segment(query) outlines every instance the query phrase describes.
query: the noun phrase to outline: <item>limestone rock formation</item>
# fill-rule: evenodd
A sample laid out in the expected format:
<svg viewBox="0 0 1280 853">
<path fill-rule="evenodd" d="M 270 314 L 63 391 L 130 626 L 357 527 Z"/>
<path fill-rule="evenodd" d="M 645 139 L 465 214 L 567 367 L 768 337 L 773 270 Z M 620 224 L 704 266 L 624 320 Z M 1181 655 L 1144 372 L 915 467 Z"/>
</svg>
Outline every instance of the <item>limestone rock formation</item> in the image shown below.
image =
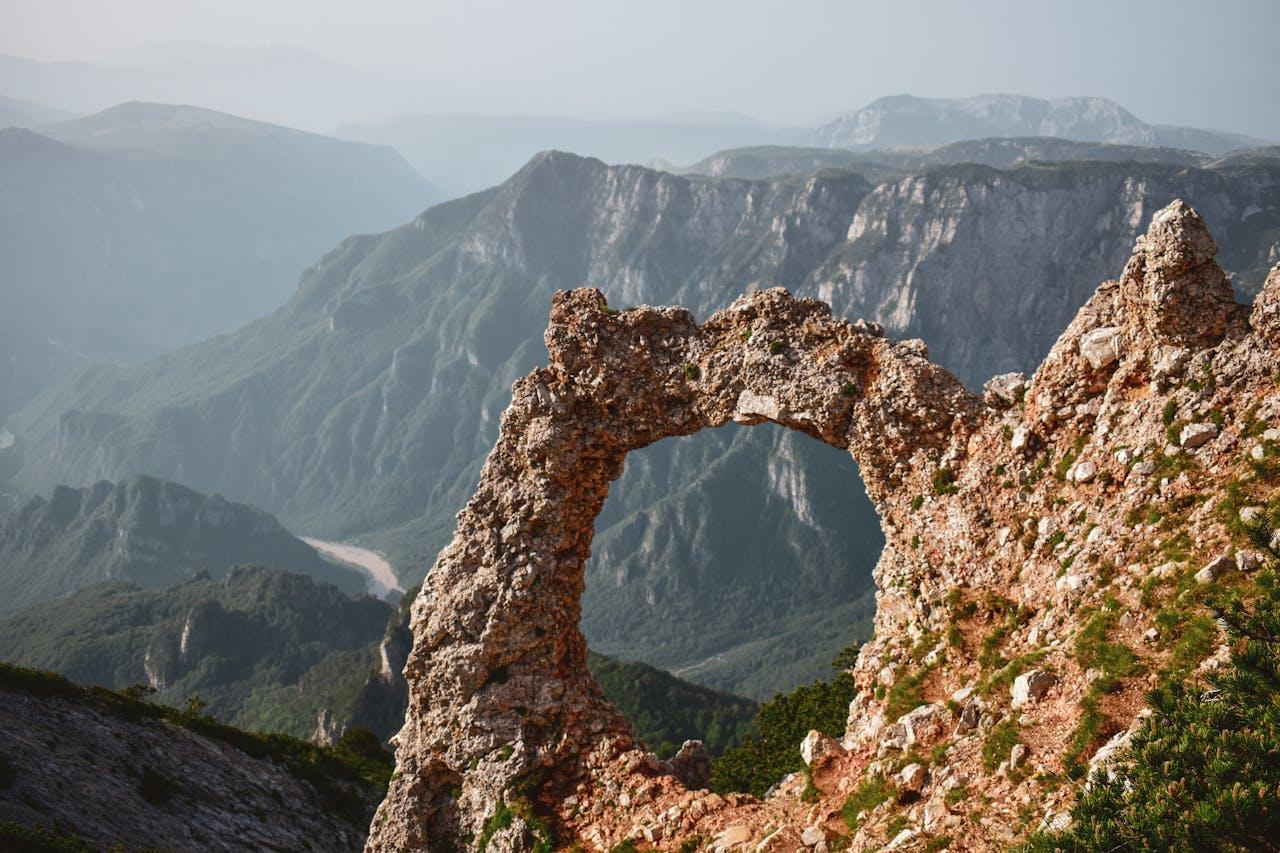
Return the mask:
<svg viewBox="0 0 1280 853">
<path fill-rule="evenodd" d="M 546 339 L 550 364 L 518 381 L 480 482 L 413 607 L 415 644 L 406 668 L 411 703 L 398 748 L 399 771 L 374 822 L 369 851 L 446 849 L 460 839 L 486 839 L 490 849 L 526 851 L 541 841 L 605 850 L 624 840 L 667 847 L 697 836 L 724 850 L 763 843 L 794 850 L 817 822 L 836 832 L 842 799 L 870 774 L 898 772 L 908 752 L 942 749 L 905 814 L 911 825 L 892 840 L 899 847 L 941 830 L 977 850 L 1011 841 L 1019 807 L 1058 815 L 1070 793 L 1041 779 L 1081 762 L 1077 752 L 1128 726 L 1149 684 L 1129 671 L 1116 678 L 1106 708 L 1111 728 L 1066 747 L 1095 674 L 1075 651 L 1074 636 L 1106 604 L 1107 630 L 1157 668 L 1170 655 L 1138 586 L 1145 580 L 1156 599 L 1203 556 L 1224 551 L 1231 537 L 1214 505 L 1184 497 L 1222 482 L 1263 426 L 1280 421 L 1273 340 L 1250 329 L 1248 309 L 1233 303 L 1202 219 L 1177 201 L 1157 215 L 1119 281 L 1103 283 L 1060 338 L 1015 405 L 1001 398 L 988 405 L 928 360 L 921 341 L 889 341 L 876 328 L 835 319 L 824 304 L 775 289 L 747 295 L 700 325 L 682 308 L 611 309 L 593 288 L 555 294 Z M 884 526 L 875 638 L 863 647 L 852 673 L 859 687 L 844 740 L 811 775 L 818 803 L 801 802 L 802 780 L 786 780 L 765 800 L 689 791 L 637 743 L 586 672 L 579 603 L 595 517 L 629 450 L 729 422 L 787 425 L 852 453 Z M 982 756 L 985 737 L 997 723 L 1016 733 L 1018 760 L 1038 773 L 990 773 Z M 924 701 L 901 721 L 886 720 L 885 685 L 910 674 Z M 1168 446 L 1167 434 L 1200 414 L 1222 424 L 1219 434 L 1193 450 Z M 1134 528 L 1132 508 L 1166 503 L 1184 533 L 1175 538 Z M 1194 384 L 1153 378 L 1163 347 L 1182 347 Z M 989 795 L 987 814 L 966 822 L 946 794 L 960 784 Z M 886 813 L 880 809 L 855 827 L 852 850 L 883 846 Z M 1039 698 L 1014 713 L 1007 684 L 1034 668 Z M 1115 357 L 1088 358 L 1080 344 L 1105 328 Z M 1265 505 L 1271 481 L 1254 479 L 1245 490 L 1252 503 Z M 1257 304 L 1265 320 L 1280 279 L 1273 273 Z"/>
<path fill-rule="evenodd" d="M 378 849 L 423 846 L 432 838 L 478 835 L 499 802 L 536 775 L 546 788 L 572 791 L 589 776 L 607 776 L 616 758 L 636 749 L 627 724 L 607 703 L 586 671 L 586 645 L 578 629 L 582 578 L 595 520 L 628 452 L 658 440 L 736 421 L 751 425 L 770 419 L 854 452 L 873 500 L 886 502 L 928 453 L 948 458 L 963 451 L 963 438 L 975 427 L 981 404 L 954 377 L 926 361 L 921 342 L 892 343 L 872 329 L 835 318 L 817 300 L 797 300 L 779 288 L 744 297 L 700 326 L 685 309 L 647 308 L 611 312 L 599 290 L 556 293 L 546 340 L 551 365 L 518 382 L 476 494 L 460 515 L 456 537 L 437 560 L 414 607 L 415 646 L 405 671 L 411 685 L 410 708 L 398 749 L 402 773 L 380 817 L 386 827 L 371 843 Z M 637 754 L 638 766 L 658 767 Z"/>
</svg>

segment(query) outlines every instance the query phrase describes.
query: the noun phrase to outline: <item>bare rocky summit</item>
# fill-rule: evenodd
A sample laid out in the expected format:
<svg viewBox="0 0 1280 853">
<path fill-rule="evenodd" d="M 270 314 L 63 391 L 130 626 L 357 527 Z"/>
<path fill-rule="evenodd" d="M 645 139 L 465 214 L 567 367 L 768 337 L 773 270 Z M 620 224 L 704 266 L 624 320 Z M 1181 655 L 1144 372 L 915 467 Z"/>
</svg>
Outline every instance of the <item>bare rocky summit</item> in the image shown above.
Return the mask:
<svg viewBox="0 0 1280 853">
<path fill-rule="evenodd" d="M 1178 201 L 1156 215 L 1118 280 L 1100 285 L 1029 380 L 1004 375 L 983 400 L 929 360 L 923 342 L 888 340 L 877 325 L 840 320 L 821 302 L 774 289 L 746 296 L 700 325 L 682 308 L 646 308 L 617 312 L 592 288 L 555 294 L 546 340 L 550 363 L 517 382 L 481 480 L 413 608 L 414 647 L 406 667 L 410 704 L 391 788 L 372 825 L 369 851 L 445 850 L 466 839 L 489 850 L 529 850 L 540 844 L 607 851 L 625 840 L 666 849 L 694 840 L 713 849 L 825 850 L 842 835 L 851 849 L 916 849 L 945 833 L 957 849 L 995 849 L 1035 827 L 1061 825 L 1073 788 L 1060 782 L 1133 725 L 1157 672 L 1219 659 L 1212 636 L 1193 650 L 1154 611 L 1175 605 L 1180 582 L 1225 553 L 1241 568 L 1267 558 L 1242 551 L 1232 501 L 1264 506 L 1277 487 L 1251 464 L 1272 458 L 1280 410 L 1276 368 L 1280 330 L 1280 271 L 1273 271 L 1253 308 L 1236 304 L 1203 219 Z M 594 522 L 628 452 L 664 438 L 729 423 L 781 423 L 853 454 L 887 538 L 878 566 L 875 637 L 862 648 L 852 673 L 860 689 L 841 742 L 805 739 L 810 778 L 788 777 L 765 800 L 690 790 L 642 748 L 589 676 L 578 617 Z M 845 821 L 839 812 L 851 793 L 877 779 L 897 794 Z M 1131 651 L 1138 666 L 1090 659 L 1085 629 Z M 1178 446 L 1185 427 L 1201 422 L 1217 429 L 1195 448 Z"/>
</svg>

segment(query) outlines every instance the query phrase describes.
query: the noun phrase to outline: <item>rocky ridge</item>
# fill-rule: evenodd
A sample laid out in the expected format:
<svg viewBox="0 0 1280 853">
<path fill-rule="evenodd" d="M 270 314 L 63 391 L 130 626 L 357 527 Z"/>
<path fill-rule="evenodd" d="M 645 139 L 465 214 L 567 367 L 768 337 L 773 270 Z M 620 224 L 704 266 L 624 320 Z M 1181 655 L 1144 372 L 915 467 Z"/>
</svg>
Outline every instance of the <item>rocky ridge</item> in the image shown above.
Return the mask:
<svg viewBox="0 0 1280 853">
<path fill-rule="evenodd" d="M 1276 505 L 1279 406 L 1280 268 L 1273 269 L 1252 308 L 1236 304 L 1203 219 L 1180 201 L 1156 213 L 1118 280 L 1103 283 L 1077 314 L 1033 377 L 999 375 L 980 398 L 930 361 L 921 341 L 892 342 L 877 325 L 838 320 L 823 303 L 772 289 L 744 297 L 699 325 L 683 308 L 612 310 L 595 289 L 556 294 L 546 338 L 550 362 L 518 382 L 478 487 L 413 606 L 409 717 L 399 737 L 398 773 L 373 825 L 368 851 L 440 849 L 467 838 L 497 850 L 528 850 L 541 843 L 606 851 L 621 842 L 734 849 L 830 849 L 919 848 L 944 834 L 960 849 L 998 848 L 1036 824 L 1059 825 L 1072 796 L 1060 777 L 1088 771 L 1088 757 L 1133 724 L 1158 673 L 1177 678 L 1221 658 L 1212 627 L 1177 609 L 1186 583 L 1231 583 L 1273 558 L 1248 547 L 1236 516 L 1262 517 Z M 586 673 L 586 645 L 577 626 L 594 520 L 627 453 L 669 435 L 685 434 L 730 421 L 783 424 L 850 452 L 859 464 L 887 540 L 878 565 L 875 637 L 862 648 L 852 673 L 860 689 L 840 742 L 813 735 L 803 745 L 808 774 L 784 780 L 766 800 L 687 789 L 676 771 L 638 748 L 627 726 Z M 888 793 L 849 815 L 849 803 L 870 784 Z"/>
<path fill-rule="evenodd" d="M 839 316 L 880 321 L 892 335 L 924 338 L 935 360 L 975 389 L 993 373 L 1033 369 L 1099 281 L 1119 269 L 1155 210 L 1181 196 L 1214 222 L 1224 265 L 1247 296 L 1280 256 L 1280 182 L 1275 159 L 1191 169 L 1178 164 L 1068 163 L 1003 170 L 967 165 L 936 168 L 877 184 L 848 169 L 769 181 L 690 178 L 551 152 L 539 156 L 501 187 L 433 208 L 399 230 L 347 240 L 310 270 L 289 304 L 251 327 L 132 369 L 97 369 L 36 401 L 8 423 L 16 442 L 0 458 L 25 493 L 147 471 L 268 509 L 294 529 L 335 541 L 363 535 L 404 569 L 403 585 L 416 583 L 452 533 L 456 513 L 472 492 L 514 380 L 545 359 L 540 338 L 551 291 L 591 283 L 615 305 L 682 304 L 704 317 L 743 292 L 778 286 L 828 301 Z M 596 650 L 696 674 L 699 682 L 761 698 L 826 672 L 829 659 L 850 639 L 841 627 L 814 629 L 835 612 L 843 627 L 868 611 L 879 526 L 846 456 L 794 432 L 729 428 L 656 444 L 633 457 L 604 511 L 584 604 L 587 634 Z M 750 541 L 739 534 L 738 517 L 756 519 Z M 787 645 L 815 652 L 797 668 Z M 698 520 L 690 537 L 678 518 Z"/>
</svg>

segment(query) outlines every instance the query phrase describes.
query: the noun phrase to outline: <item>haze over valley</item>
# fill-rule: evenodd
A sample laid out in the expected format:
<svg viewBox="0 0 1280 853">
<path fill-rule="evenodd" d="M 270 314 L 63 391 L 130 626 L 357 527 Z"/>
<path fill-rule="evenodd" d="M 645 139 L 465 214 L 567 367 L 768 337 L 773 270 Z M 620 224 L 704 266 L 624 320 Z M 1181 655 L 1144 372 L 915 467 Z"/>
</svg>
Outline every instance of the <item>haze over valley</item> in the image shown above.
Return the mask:
<svg viewBox="0 0 1280 853">
<path fill-rule="evenodd" d="M 1228 666 L 1245 619 L 1261 618 L 1280 550 L 1280 403 L 1274 371 L 1280 267 L 1280 113 L 1274 100 L 1276 8 L 1255 2 L 1207 15 L 1200 35 L 1177 17 L 1089 3 L 1082 11 L 853 8 L 661 4 L 641 15 L 559 0 L 543 11 L 399 3 L 286 15 L 290 3 L 160 12 L 127 0 L 117 12 L 0 1 L 0 695 L 9 731 L 75 730 L 64 746 L 0 735 L 0 842 L 299 849 L 435 850 L 461 839 L 487 850 L 738 850 L 776 836 L 779 849 L 1091 849 L 1114 819 L 1063 781 L 1099 778 L 1120 751 L 1142 766 L 1149 689 L 1187 700 L 1160 713 L 1198 715 L 1196 686 Z M 1232 37 L 1233 69 L 1208 61 L 1207 36 Z M 57 779 L 111 767 L 64 797 Z M 1280 826 L 1280 812 L 1262 804 L 1244 826 Z M 1088 65 L 1069 46 L 1090 37 L 1101 60 Z M 1197 803 L 1231 786 L 1212 779 Z"/>
</svg>

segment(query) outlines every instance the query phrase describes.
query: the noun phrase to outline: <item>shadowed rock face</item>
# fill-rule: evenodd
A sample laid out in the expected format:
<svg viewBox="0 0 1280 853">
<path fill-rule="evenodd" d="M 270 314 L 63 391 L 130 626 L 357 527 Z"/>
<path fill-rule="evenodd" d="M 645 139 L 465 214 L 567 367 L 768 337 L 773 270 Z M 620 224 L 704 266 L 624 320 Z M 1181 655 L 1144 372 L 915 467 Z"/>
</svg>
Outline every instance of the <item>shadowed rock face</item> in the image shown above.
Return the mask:
<svg viewBox="0 0 1280 853">
<path fill-rule="evenodd" d="M 586 644 L 578 628 L 584 564 L 590 553 L 593 524 L 628 452 L 666 438 L 726 424 L 776 422 L 853 452 L 874 501 L 883 501 L 910 475 L 913 455 L 926 450 L 947 457 L 959 451 L 982 406 L 954 377 L 927 361 L 923 343 L 891 343 L 874 327 L 833 318 L 825 303 L 795 299 L 779 288 L 742 298 L 699 327 L 686 310 L 669 308 L 612 312 L 597 289 L 556 293 L 546 340 L 551 364 L 518 382 L 476 494 L 461 514 L 454 540 L 439 557 L 414 608 L 415 647 L 405 670 L 412 688 L 408 720 L 400 738 L 401 775 L 389 796 L 372 849 L 419 847 L 432 838 L 477 834 L 504 794 L 539 772 L 544 785 L 566 789 L 601 771 L 607 761 L 636 748 L 628 725 L 608 703 L 586 671 Z"/>
<path fill-rule="evenodd" d="M 1222 489 L 1244 454 L 1272 453 L 1257 441 L 1259 427 L 1280 422 L 1280 394 L 1275 373 L 1279 276 L 1273 271 L 1252 311 L 1235 303 L 1202 218 L 1177 201 L 1156 215 L 1119 280 L 1100 285 L 1031 379 L 999 377 L 985 403 L 928 360 L 921 341 L 890 342 L 874 326 L 835 319 L 824 304 L 773 289 L 742 298 L 700 326 L 681 308 L 610 311 L 595 289 L 556 293 L 546 339 L 550 365 L 518 381 L 477 489 L 412 608 L 415 645 L 406 666 L 411 701 L 398 749 L 399 770 L 373 824 L 369 851 L 451 849 L 459 839 L 486 839 L 491 850 L 530 850 L 552 822 L 557 842 L 606 851 L 626 838 L 667 845 L 714 836 L 713 849 L 796 849 L 817 833 L 845 834 L 840 804 L 869 775 L 914 751 L 946 747 L 916 785 L 922 829 L 955 833 L 955 849 L 993 849 L 1014 842 L 1020 804 L 1038 802 L 1047 818 L 1069 807 L 1070 789 L 984 769 L 984 735 L 1002 718 L 1022 726 L 1018 758 L 1057 775 L 1089 753 L 1068 758 L 1068 741 L 1091 681 L 1072 641 L 1101 606 L 1127 613 L 1113 639 L 1138 645 L 1157 608 L 1140 593 L 1144 580 L 1190 570 L 1234 545 L 1214 502 L 1193 498 Z M 641 747 L 585 671 L 586 646 L 577 626 L 594 520 L 631 449 L 729 422 L 772 422 L 806 433 L 854 455 L 887 539 L 878 566 L 875 638 L 863 646 L 851 674 L 859 688 L 844 737 L 764 800 L 689 791 Z M 1178 509 L 1186 544 L 1181 568 L 1153 565 L 1168 558 L 1125 517 L 1152 502 Z M 1141 672 L 1116 681 L 1106 707 L 1113 732 L 1129 727 L 1150 685 Z M 987 820 L 948 822 L 947 784 L 960 779 L 983 798 Z M 1008 687 L 996 689 L 984 649 L 1010 665 L 1009 680 L 1036 667 L 1038 685 L 1016 707 Z M 1209 441 L 1169 447 L 1170 411 L 1179 427 L 1213 415 Z M 851 850 L 880 848 L 888 812 L 864 820 L 847 840 Z M 910 712 L 889 718 L 894 684 L 906 675 L 918 686 Z M 1143 663 L 1157 670 L 1171 651 L 1148 640 Z M 1262 481 L 1246 487 L 1249 501 L 1266 505 L 1275 490 Z M 946 700 L 969 701 L 956 723 Z"/>
</svg>

